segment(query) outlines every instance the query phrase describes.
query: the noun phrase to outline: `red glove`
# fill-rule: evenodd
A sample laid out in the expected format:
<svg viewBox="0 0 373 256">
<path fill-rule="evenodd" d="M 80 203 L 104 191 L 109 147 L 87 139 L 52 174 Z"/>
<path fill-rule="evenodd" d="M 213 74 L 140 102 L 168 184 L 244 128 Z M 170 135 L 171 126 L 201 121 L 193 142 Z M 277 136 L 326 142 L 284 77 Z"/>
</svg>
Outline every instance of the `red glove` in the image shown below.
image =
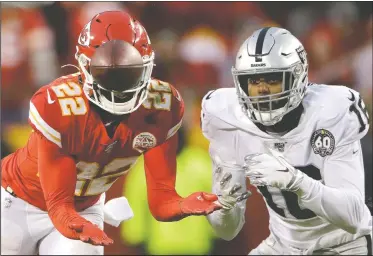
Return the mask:
<svg viewBox="0 0 373 256">
<path fill-rule="evenodd" d="M 187 197 L 180 201 L 180 207 L 183 214 L 187 216 L 192 215 L 207 215 L 217 210 L 222 208 L 222 206 L 217 204 L 218 197 L 214 194 L 207 193 L 203 192 L 195 192 Z"/>
<path fill-rule="evenodd" d="M 75 222 L 73 222 L 68 225 L 70 229 L 74 230 L 81 241 L 95 245 L 109 245 L 113 243 L 113 240 L 106 235 L 104 231 L 100 229 L 97 225 L 92 224 L 91 222 L 81 223 Z"/>
</svg>

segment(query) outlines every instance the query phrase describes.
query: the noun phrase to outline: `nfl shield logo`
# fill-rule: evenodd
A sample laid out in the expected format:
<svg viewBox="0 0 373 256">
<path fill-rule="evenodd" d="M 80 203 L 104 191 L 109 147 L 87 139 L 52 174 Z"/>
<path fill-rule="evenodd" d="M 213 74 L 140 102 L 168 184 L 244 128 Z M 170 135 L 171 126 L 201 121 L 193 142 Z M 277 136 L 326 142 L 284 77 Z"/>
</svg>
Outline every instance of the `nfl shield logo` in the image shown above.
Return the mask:
<svg viewBox="0 0 373 256">
<path fill-rule="evenodd" d="M 274 147 L 280 152 L 284 152 L 285 147 L 285 143 L 287 142 L 277 142 L 279 143 L 274 143 Z"/>
</svg>

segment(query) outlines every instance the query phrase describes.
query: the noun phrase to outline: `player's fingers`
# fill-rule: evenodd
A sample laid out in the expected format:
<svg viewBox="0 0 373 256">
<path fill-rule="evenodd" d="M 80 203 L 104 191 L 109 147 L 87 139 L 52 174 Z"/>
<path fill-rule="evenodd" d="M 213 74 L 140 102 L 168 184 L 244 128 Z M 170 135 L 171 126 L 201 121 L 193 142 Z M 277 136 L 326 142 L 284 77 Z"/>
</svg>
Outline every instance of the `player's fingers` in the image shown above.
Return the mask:
<svg viewBox="0 0 373 256">
<path fill-rule="evenodd" d="M 220 205 L 218 205 L 214 203 L 213 204 L 211 207 L 211 212 L 210 213 L 220 209 L 223 207 Z"/>
<path fill-rule="evenodd" d="M 109 245 L 113 243 L 113 240 L 110 238 L 105 234 L 104 233 L 102 237 L 90 237 L 90 240 L 93 245 Z"/>
<path fill-rule="evenodd" d="M 259 169 L 255 169 L 253 170 L 249 170 L 245 172 L 246 176 L 250 178 L 253 177 L 258 178 L 263 177 L 263 173 L 258 170 Z"/>
<path fill-rule="evenodd" d="M 104 239 L 103 239 L 102 243 L 107 246 L 108 245 L 110 245 L 114 243 L 114 242 L 111 238 L 107 237 Z"/>
<path fill-rule="evenodd" d="M 217 195 L 204 192 L 202 192 L 201 195 L 204 200 L 209 201 L 214 201 L 218 200 L 218 196 Z"/>
<path fill-rule="evenodd" d="M 221 178 L 221 176 L 223 172 L 222 171 L 222 167 L 218 166 L 215 170 L 215 180 L 220 180 Z"/>
<path fill-rule="evenodd" d="M 219 209 L 223 207 L 223 206 L 219 201 L 216 201 L 212 203 L 220 207 Z"/>
<path fill-rule="evenodd" d="M 101 241 L 96 237 L 90 237 L 89 239 L 89 243 L 93 245 L 101 245 Z"/>
<path fill-rule="evenodd" d="M 232 177 L 232 174 L 230 173 L 225 173 L 223 177 L 220 182 L 221 189 L 222 188 L 224 188 L 229 182 Z"/>
<path fill-rule="evenodd" d="M 237 202 L 239 202 L 245 200 L 252 195 L 251 191 L 247 191 L 243 193 L 237 198 Z"/>
<path fill-rule="evenodd" d="M 80 238 L 81 241 L 85 242 L 89 242 L 90 239 L 89 236 L 83 235 L 81 235 Z"/>
<path fill-rule="evenodd" d="M 242 188 L 242 186 L 238 183 L 234 185 L 229 192 L 229 195 L 233 195 L 234 194 Z"/>
</svg>

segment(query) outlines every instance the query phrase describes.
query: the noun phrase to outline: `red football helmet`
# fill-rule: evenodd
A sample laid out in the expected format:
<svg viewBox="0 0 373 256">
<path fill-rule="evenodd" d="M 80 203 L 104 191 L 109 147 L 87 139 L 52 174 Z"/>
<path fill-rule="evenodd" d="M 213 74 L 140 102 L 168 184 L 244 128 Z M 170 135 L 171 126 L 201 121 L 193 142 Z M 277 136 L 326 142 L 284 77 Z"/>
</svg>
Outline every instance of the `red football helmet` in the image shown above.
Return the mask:
<svg viewBox="0 0 373 256">
<path fill-rule="evenodd" d="M 149 38 L 145 29 L 139 22 L 131 17 L 128 13 L 121 11 L 108 11 L 97 14 L 85 25 L 78 39 L 77 50 L 75 57 L 78 61 L 84 84 L 83 89 L 89 100 L 103 109 L 113 114 L 120 115 L 131 113 L 137 109 L 147 97 L 147 87 L 151 79 L 151 75 L 154 64 L 154 55 Z"/>
</svg>

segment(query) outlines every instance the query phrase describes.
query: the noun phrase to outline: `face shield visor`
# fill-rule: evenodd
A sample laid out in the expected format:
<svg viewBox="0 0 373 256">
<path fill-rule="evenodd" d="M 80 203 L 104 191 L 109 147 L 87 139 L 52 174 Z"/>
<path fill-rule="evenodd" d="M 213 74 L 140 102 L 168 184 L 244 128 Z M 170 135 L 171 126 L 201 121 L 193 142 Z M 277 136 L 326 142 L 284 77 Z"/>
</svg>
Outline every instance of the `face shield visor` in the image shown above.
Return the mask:
<svg viewBox="0 0 373 256">
<path fill-rule="evenodd" d="M 153 67 L 154 55 L 148 57 L 142 57 L 135 47 L 124 41 L 114 40 L 106 43 L 97 49 L 90 61 L 88 58 L 89 63 L 83 71 L 84 75 L 89 78 L 84 82 L 84 90 L 90 101 L 107 111 L 111 113 L 119 115 L 126 114 L 133 112 L 143 103 L 147 96 L 147 87 L 151 79 L 151 75 Z"/>
<path fill-rule="evenodd" d="M 287 113 L 299 105 L 303 97 L 304 89 L 301 85 L 305 83 L 305 81 L 301 82 L 301 73 L 302 66 L 299 64 L 293 66 L 288 69 L 273 69 L 245 71 L 239 71 L 234 68 L 232 68 L 233 77 L 240 103 L 248 117 L 254 122 L 258 122 L 267 125 L 272 125 L 278 122 Z"/>
</svg>

